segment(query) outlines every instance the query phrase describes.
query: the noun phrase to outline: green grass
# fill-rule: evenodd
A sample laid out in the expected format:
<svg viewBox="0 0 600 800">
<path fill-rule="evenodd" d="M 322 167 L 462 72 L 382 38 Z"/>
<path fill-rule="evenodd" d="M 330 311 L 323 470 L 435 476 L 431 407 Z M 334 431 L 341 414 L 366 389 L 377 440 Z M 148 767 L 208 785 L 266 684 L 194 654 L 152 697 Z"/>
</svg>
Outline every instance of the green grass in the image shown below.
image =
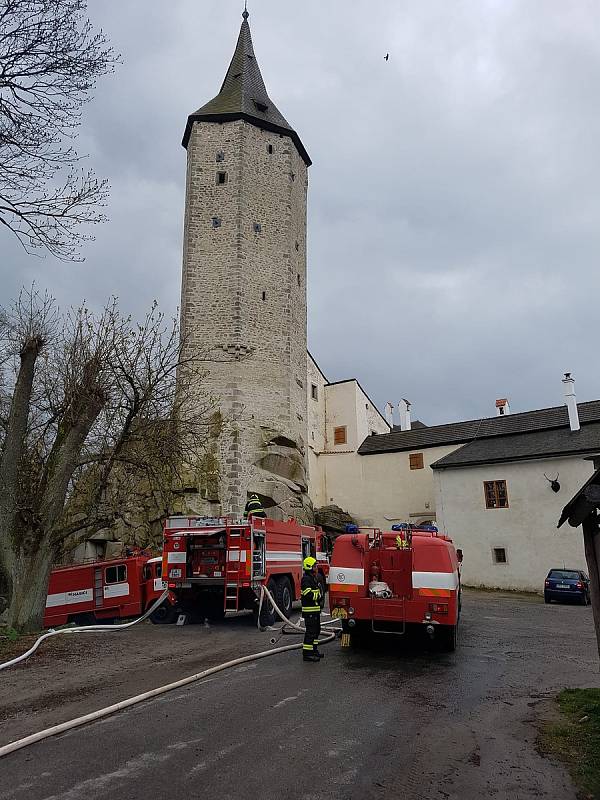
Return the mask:
<svg viewBox="0 0 600 800">
<path fill-rule="evenodd" d="M 581 797 L 587 800 L 600 800 L 600 689 L 565 689 L 558 695 L 557 700 L 561 714 L 559 719 L 546 725 L 541 734 L 541 745 L 544 752 L 555 755 L 565 762 L 574 781 L 581 793 Z"/>
</svg>

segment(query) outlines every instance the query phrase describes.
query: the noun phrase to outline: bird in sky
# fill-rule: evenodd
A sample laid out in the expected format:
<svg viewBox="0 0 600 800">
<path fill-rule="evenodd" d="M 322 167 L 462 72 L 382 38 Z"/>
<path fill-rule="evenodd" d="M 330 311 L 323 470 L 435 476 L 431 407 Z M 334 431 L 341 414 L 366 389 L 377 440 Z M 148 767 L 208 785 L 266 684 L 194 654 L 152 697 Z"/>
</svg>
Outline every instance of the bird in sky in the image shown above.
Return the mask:
<svg viewBox="0 0 600 800">
<path fill-rule="evenodd" d="M 389 53 L 387 53 L 384 58 L 385 61 L 388 61 L 389 59 Z"/>
</svg>

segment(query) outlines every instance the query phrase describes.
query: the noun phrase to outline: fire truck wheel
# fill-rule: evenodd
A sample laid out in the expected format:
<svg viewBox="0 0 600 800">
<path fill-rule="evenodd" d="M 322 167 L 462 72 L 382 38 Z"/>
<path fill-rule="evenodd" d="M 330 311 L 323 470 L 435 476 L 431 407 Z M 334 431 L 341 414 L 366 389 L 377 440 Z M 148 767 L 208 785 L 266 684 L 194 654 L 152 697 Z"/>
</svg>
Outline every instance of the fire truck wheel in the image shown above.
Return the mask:
<svg viewBox="0 0 600 800">
<path fill-rule="evenodd" d="M 292 605 L 293 601 L 292 588 L 289 579 L 285 576 L 278 579 L 275 588 L 275 593 L 274 595 L 277 605 L 284 615 L 289 619 L 292 611 Z"/>
<path fill-rule="evenodd" d="M 92 613 L 83 613 L 69 617 L 68 621 L 74 623 L 78 626 L 85 626 L 97 624 L 96 616 Z"/>
<path fill-rule="evenodd" d="M 260 622 L 261 626 L 269 626 L 274 624 L 275 620 L 275 616 L 271 602 L 263 602 Z M 267 584 L 267 589 L 276 600 L 277 594 L 277 584 L 272 577 Z"/>
<path fill-rule="evenodd" d="M 438 634 L 439 641 L 441 648 L 444 652 L 455 652 L 457 644 L 458 625 L 452 626 L 445 626 Z"/>
<path fill-rule="evenodd" d="M 153 624 L 173 624 L 177 618 L 177 613 L 174 607 L 166 604 L 163 604 L 150 615 L 150 619 Z"/>
</svg>

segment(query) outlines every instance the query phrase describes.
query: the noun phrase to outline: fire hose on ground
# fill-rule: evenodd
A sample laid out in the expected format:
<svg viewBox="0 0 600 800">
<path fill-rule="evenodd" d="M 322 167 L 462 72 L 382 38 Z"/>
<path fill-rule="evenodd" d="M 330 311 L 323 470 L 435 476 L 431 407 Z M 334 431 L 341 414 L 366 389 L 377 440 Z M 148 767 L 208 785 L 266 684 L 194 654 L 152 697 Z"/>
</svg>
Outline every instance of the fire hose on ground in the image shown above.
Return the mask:
<svg viewBox="0 0 600 800">
<path fill-rule="evenodd" d="M 68 628 L 52 629 L 39 637 L 29 650 L 17 657 L 7 662 L 0 664 L 0 671 L 13 666 L 29 658 L 38 648 L 43 641 L 54 636 L 65 634 L 71 634 L 85 632 L 102 632 L 100 631 L 115 632 L 130 628 L 148 618 L 162 603 L 167 597 L 169 591 L 167 588 L 160 597 L 155 602 L 142 616 L 128 623 L 113 625 L 102 624 L 72 627 Z"/>
<path fill-rule="evenodd" d="M 282 653 L 302 648 L 302 643 L 297 643 L 275 648 L 232 660 L 179 680 L 143 693 L 82 716 L 51 727 L 0 747 L 0 758 L 35 743 L 105 717 L 178 688 L 191 684 L 212 675 L 240 665 Z M 114 626 L 85 626 L 55 631 L 43 635 L 27 653 L 0 666 L 3 669 L 25 659 L 35 651 L 41 642 L 51 634 L 83 632 L 98 630 L 115 630 L 127 628 L 143 620 L 157 607 L 167 594 L 166 591 L 147 612 L 140 618 L 124 625 Z M 288 620 L 278 607 L 269 591 L 263 586 L 261 591 L 260 608 L 266 595 L 276 613 L 285 622 L 283 628 L 290 627 L 294 629 L 294 633 L 305 633 L 304 628 Z M 330 643 L 335 638 L 336 632 L 330 632 L 318 644 Z M 323 624 L 329 625 L 339 621 L 332 620 Z M 271 643 L 277 640 L 272 639 Z"/>
</svg>

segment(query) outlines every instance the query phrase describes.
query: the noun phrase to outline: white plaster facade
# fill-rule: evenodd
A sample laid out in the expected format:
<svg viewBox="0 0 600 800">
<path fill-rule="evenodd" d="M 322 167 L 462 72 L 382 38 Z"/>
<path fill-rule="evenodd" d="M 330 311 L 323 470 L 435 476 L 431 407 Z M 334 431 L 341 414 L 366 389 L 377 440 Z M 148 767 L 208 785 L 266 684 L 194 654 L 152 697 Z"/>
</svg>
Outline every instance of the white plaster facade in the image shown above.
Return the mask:
<svg viewBox="0 0 600 800">
<path fill-rule="evenodd" d="M 565 526 L 558 530 L 556 526 L 562 509 L 566 502 L 594 472 L 592 463 L 580 457 L 560 458 L 434 470 L 435 497 L 438 525 L 463 550 L 464 558 L 462 573 L 464 583 L 468 585 L 535 591 L 543 591 L 544 579 L 551 568 L 562 567 L 586 570 L 581 531 Z M 506 480 L 509 508 L 486 509 L 484 493 L 484 481 Z M 550 475 L 560 473 L 560 492 L 554 493 L 543 474 Z M 507 563 L 495 563 L 494 552 L 496 548 L 504 549 Z"/>
</svg>

